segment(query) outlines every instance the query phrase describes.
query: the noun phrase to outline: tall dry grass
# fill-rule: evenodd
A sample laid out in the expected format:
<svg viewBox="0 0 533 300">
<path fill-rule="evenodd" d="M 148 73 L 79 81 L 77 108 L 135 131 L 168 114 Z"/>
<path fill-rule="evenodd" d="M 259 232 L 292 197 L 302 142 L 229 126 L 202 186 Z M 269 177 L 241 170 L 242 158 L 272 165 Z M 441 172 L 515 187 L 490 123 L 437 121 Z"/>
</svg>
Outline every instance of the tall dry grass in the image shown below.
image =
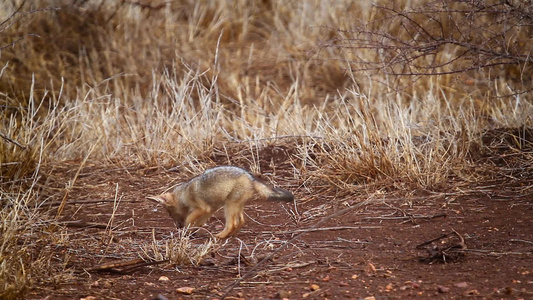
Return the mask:
<svg viewBox="0 0 533 300">
<path fill-rule="evenodd" d="M 302 180 L 327 182 L 332 190 L 354 193 L 377 190 L 443 189 L 450 175 L 471 173 L 469 150 L 472 144 L 482 144 L 480 133 L 489 128 L 531 126 L 533 112 L 532 97 L 526 93 L 513 94 L 503 77 L 477 76 L 475 85 L 454 75 L 403 77 L 373 69 L 357 68 L 356 61 L 383 61 L 379 49 L 354 49 L 350 43 L 334 44 L 339 41 L 356 42 L 360 34 L 354 25 L 368 22 L 385 32 L 399 24 L 392 22 L 376 22 L 384 16 L 369 4 L 347 1 L 173 1 L 13 1 L 0 3 L 0 104 L 0 177 L 2 236 L 0 279 L 5 283 L 0 294 L 18 295 L 31 283 L 31 264 L 36 258 L 26 254 L 27 245 L 19 245 L 17 236 L 36 234 L 30 225 L 48 218 L 37 209 L 45 201 L 34 184 L 42 171 L 61 161 L 90 159 L 107 164 L 133 164 L 145 166 L 176 167 L 195 172 L 209 165 L 214 149 L 230 142 L 241 142 L 254 148 L 277 142 L 276 137 L 295 137 L 297 152 L 293 158 L 294 174 Z M 479 92 L 480 87 L 511 91 L 512 96 L 495 98 L 493 93 Z M 456 49 L 444 46 L 438 54 L 440 59 L 457 55 Z M 400 2 L 399 7 L 418 7 L 422 0 Z M 532 74 L 523 65 L 523 78 Z M 250 169 L 258 169 L 257 157 Z"/>
</svg>

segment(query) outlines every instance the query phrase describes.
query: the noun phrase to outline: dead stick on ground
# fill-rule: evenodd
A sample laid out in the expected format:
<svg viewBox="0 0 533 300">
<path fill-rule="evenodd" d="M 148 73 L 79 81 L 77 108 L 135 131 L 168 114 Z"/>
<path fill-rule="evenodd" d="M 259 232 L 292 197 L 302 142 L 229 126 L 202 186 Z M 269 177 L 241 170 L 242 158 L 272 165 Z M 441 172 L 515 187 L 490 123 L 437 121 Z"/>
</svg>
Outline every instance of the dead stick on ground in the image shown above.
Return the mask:
<svg viewBox="0 0 533 300">
<path fill-rule="evenodd" d="M 277 234 L 289 234 L 305 232 L 327 231 L 343 230 L 356 229 L 380 229 L 384 227 L 382 226 L 340 226 L 336 227 L 312 228 L 300 229 L 289 231 L 274 232 Z M 273 233 L 270 231 L 265 231 L 261 233 Z"/>
<path fill-rule="evenodd" d="M 69 204 L 72 205 L 93 204 L 106 203 L 111 203 L 115 202 L 115 199 L 103 199 L 101 200 L 85 200 L 73 201 L 69 201 Z M 121 203 L 134 203 L 138 202 L 138 200 L 121 200 Z M 50 205 L 48 206 L 57 206 L 61 204 L 63 202 L 53 202 L 48 204 Z"/>
<path fill-rule="evenodd" d="M 467 249 L 467 247 L 465 243 L 465 241 L 462 235 L 460 235 L 457 231 L 452 228 L 452 230 L 460 240 L 459 246 L 460 246 L 462 250 Z"/>
<path fill-rule="evenodd" d="M 438 237 L 425 242 L 416 246 L 416 249 L 422 249 L 422 247 L 432 243 L 436 241 L 440 240 L 449 236 L 451 234 L 442 234 L 442 235 Z"/>
<path fill-rule="evenodd" d="M 124 267 L 131 267 L 126 269 L 130 270 L 132 265 L 134 269 L 142 266 L 153 265 L 164 263 L 168 262 L 170 260 L 152 261 L 147 262 L 142 259 L 132 259 L 134 260 L 121 261 L 113 263 L 108 263 L 99 265 L 92 268 L 87 269 L 87 271 L 96 271 L 113 270 L 117 268 Z"/>
<path fill-rule="evenodd" d="M 524 240 L 518 239 L 512 239 L 508 241 L 513 242 L 520 242 L 524 243 L 533 244 L 533 241 Z"/>
<path fill-rule="evenodd" d="M 376 201 L 376 199 L 367 199 L 367 200 L 341 210 L 331 215 L 324 218 L 312 226 L 308 228 L 308 231 L 304 231 L 295 236 L 283 244 L 277 249 L 258 263 L 250 270 L 243 275 L 243 276 L 236 280 L 231 284 L 226 287 L 224 294 L 219 298 L 222 300 L 238 285 L 244 280 L 248 278 L 254 274 L 261 266 L 272 260 L 273 257 L 284 249 L 294 241 L 311 231 L 311 230 L 332 219 L 348 212 L 364 206 L 372 202 Z"/>
<path fill-rule="evenodd" d="M 447 217 L 447 214 L 443 213 L 439 214 L 433 215 L 432 216 L 422 215 L 410 215 L 394 217 L 366 217 L 362 219 L 364 220 L 398 220 L 425 219 L 433 219 L 441 217 Z"/>
<path fill-rule="evenodd" d="M 81 228 L 90 228 L 105 229 L 109 228 L 107 224 L 90 222 L 63 222 L 60 224 L 64 224 L 66 227 Z"/>
<path fill-rule="evenodd" d="M 464 241 L 464 238 L 458 232 L 453 229 L 451 233 L 443 234 L 440 236 L 431 240 L 425 242 L 416 246 L 416 249 L 422 249 L 422 247 L 447 237 L 453 234 L 457 236 L 460 240 L 459 246 L 461 246 L 461 249 L 466 249 L 466 245 Z"/>
<path fill-rule="evenodd" d="M 144 260 L 140 259 L 134 259 L 132 260 L 122 261 L 111 263 L 109 263 L 98 265 L 94 267 L 87 269 L 87 271 L 99 271 L 112 269 L 122 267 L 129 266 L 141 263 L 144 263 Z"/>
</svg>

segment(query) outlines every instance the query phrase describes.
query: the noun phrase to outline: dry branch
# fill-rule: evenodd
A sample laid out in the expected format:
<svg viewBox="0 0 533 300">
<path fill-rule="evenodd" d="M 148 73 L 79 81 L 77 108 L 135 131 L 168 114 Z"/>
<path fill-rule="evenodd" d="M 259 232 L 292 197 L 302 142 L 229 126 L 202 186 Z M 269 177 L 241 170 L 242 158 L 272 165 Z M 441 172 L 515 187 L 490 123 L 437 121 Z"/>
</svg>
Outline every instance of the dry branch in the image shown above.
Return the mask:
<svg viewBox="0 0 533 300">
<path fill-rule="evenodd" d="M 440 262 L 444 263 L 448 261 L 456 261 L 464 256 L 464 252 L 467 248 L 463 236 L 456 231 L 452 229 L 451 233 L 444 234 L 434 239 L 425 242 L 416 246 L 416 249 L 424 249 L 423 247 L 432 243 L 443 239 L 452 236 L 459 238 L 459 242 L 450 242 L 426 248 L 428 255 L 424 257 L 419 257 L 420 261 L 431 263 L 436 262 Z"/>
<path fill-rule="evenodd" d="M 137 269 L 145 266 L 154 265 L 165 263 L 170 260 L 150 261 L 146 261 L 142 259 L 133 259 L 131 260 L 126 260 L 110 263 L 101 264 L 91 268 L 85 269 L 90 272 L 93 271 L 107 271 L 122 274 L 127 274 L 132 272 Z"/>
<path fill-rule="evenodd" d="M 286 231 L 276 232 L 276 234 L 288 234 L 301 233 L 305 232 L 306 233 L 310 232 L 325 231 L 347 230 L 354 229 L 380 229 L 384 227 L 382 226 L 339 226 L 335 227 L 330 227 L 312 228 L 314 227 L 303 229 L 299 229 Z M 270 231 L 266 232 L 262 232 L 265 233 L 273 233 Z"/>
<path fill-rule="evenodd" d="M 109 228 L 107 224 L 90 222 L 81 222 L 75 221 L 77 222 L 63 222 L 61 223 L 68 227 L 79 228 L 90 228 L 105 229 Z"/>
<path fill-rule="evenodd" d="M 533 27 L 533 3 L 529 1 L 493 1 L 492 5 L 484 1 L 471 0 L 459 1 L 438 0 L 425 2 L 421 5 L 402 7 L 393 2 L 383 5 L 375 4 L 373 13 L 377 16 L 370 21 L 359 23 L 351 30 L 337 29 L 338 35 L 322 46 L 330 49 L 351 52 L 350 64 L 351 71 L 375 71 L 397 77 L 411 77 L 413 81 L 422 76 L 462 75 L 467 74 L 479 78 L 487 73 L 487 80 L 493 80 L 495 76 L 501 76 L 505 78 L 513 92 L 504 96 L 519 95 L 532 91 L 533 86 L 528 79 L 532 74 L 530 65 L 533 61 L 533 45 L 528 41 Z M 361 53 L 379 53 L 376 55 L 365 55 Z M 497 75 L 503 70 L 506 75 Z M 486 88 L 491 88 L 489 83 Z"/>
</svg>

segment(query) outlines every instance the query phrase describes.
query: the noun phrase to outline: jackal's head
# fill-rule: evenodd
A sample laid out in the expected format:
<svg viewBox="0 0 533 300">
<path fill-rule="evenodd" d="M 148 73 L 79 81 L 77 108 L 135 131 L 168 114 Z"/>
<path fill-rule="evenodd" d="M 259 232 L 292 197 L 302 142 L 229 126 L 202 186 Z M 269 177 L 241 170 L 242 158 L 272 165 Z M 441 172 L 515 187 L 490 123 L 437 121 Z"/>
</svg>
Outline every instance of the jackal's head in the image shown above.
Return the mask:
<svg viewBox="0 0 533 300">
<path fill-rule="evenodd" d="M 154 201 L 163 205 L 167 210 L 169 214 L 175 222 L 178 227 L 180 228 L 184 227 L 185 220 L 188 214 L 188 208 L 179 201 L 176 196 L 172 193 L 166 193 L 156 196 L 150 196 L 145 198 Z"/>
</svg>

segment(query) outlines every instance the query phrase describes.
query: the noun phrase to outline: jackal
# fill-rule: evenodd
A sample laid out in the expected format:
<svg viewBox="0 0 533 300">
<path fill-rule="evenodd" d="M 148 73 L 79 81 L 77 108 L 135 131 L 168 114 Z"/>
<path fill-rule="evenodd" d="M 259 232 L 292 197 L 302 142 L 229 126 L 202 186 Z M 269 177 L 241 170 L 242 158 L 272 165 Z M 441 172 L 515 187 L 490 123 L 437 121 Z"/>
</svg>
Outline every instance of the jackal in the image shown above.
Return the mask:
<svg viewBox="0 0 533 300">
<path fill-rule="evenodd" d="M 261 182 L 246 170 L 232 166 L 221 166 L 206 170 L 203 174 L 179 185 L 171 192 L 148 198 L 162 204 L 174 220 L 178 227 L 201 226 L 220 208 L 224 205 L 225 221 L 225 229 L 214 236 L 223 239 L 236 234 L 244 224 L 243 208 L 246 202 L 251 199 L 256 191 L 265 198 L 289 201 L 293 201 L 293 194 L 283 189 L 270 187 Z"/>
</svg>

